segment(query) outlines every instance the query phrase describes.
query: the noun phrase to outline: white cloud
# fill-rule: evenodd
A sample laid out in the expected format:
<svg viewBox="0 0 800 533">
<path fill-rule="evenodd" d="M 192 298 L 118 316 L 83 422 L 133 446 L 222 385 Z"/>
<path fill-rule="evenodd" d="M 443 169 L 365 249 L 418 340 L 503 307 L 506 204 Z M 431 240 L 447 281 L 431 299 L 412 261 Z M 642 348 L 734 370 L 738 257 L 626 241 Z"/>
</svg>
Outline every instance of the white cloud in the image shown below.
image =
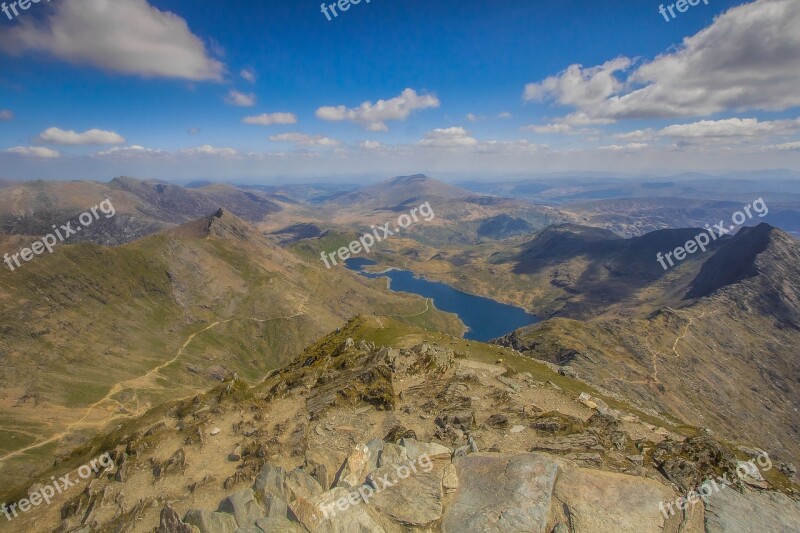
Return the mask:
<svg viewBox="0 0 800 533">
<path fill-rule="evenodd" d="M 105 157 L 110 157 L 127 158 L 151 156 L 165 154 L 163 150 L 145 148 L 139 145 L 132 145 L 127 147 L 114 147 L 108 150 L 97 152 L 94 156 Z"/>
<path fill-rule="evenodd" d="M 591 69 L 573 64 L 560 74 L 525 87 L 526 100 L 551 100 L 563 105 L 571 106 L 592 119 L 610 120 L 628 118 L 646 118 L 696 116 L 706 116 L 726 111 L 759 110 L 778 111 L 800 106 L 800 92 L 796 90 L 800 83 L 800 3 L 795 0 L 760 0 L 731 9 L 717 17 L 709 27 L 686 39 L 678 48 L 665 53 L 635 69 L 623 83 L 614 76 L 628 69 L 634 62 L 629 58 L 618 58 Z"/>
<path fill-rule="evenodd" d="M 270 114 L 266 113 L 258 115 L 245 117 L 242 122 L 246 124 L 261 125 L 284 124 L 297 124 L 297 116 L 292 113 L 274 113 Z"/>
<path fill-rule="evenodd" d="M 187 132 L 192 135 L 196 135 L 200 133 L 201 132 L 200 128 L 194 127 L 192 127 L 188 129 Z"/>
<path fill-rule="evenodd" d="M 463 127 L 445 128 L 435 129 L 425 134 L 424 139 L 418 142 L 420 145 L 438 147 L 457 147 L 474 146 L 478 144 L 477 140 L 469 135 L 469 133 Z"/>
<path fill-rule="evenodd" d="M 16 56 L 28 52 L 47 53 L 57 58 L 76 64 L 88 64 L 109 71 L 146 77 L 176 78 L 197 81 L 222 79 L 225 68 L 223 64 L 210 56 L 203 41 L 192 33 L 184 19 L 172 13 L 160 10 L 150 5 L 147 0 L 60 0 L 51 4 L 43 22 L 34 16 L 18 17 L 19 24 L 0 33 L 0 51 Z"/>
<path fill-rule="evenodd" d="M 14 119 L 14 114 L 12 111 L 8 110 L 0 110 L 0 121 L 9 121 Z"/>
<path fill-rule="evenodd" d="M 500 112 L 502 113 L 498 114 L 498 118 L 503 119 L 508 119 L 512 118 L 512 114 L 509 112 Z"/>
<path fill-rule="evenodd" d="M 320 135 L 313 136 L 296 132 L 270 136 L 269 140 L 273 142 L 289 142 L 293 143 L 297 146 L 308 147 L 333 147 L 338 146 L 342 143 L 334 139 Z"/>
<path fill-rule="evenodd" d="M 786 151 L 800 151 L 800 141 L 792 142 L 775 145 L 764 147 L 769 150 Z"/>
<path fill-rule="evenodd" d="M 664 128 L 657 133 L 661 136 L 676 138 L 709 138 L 758 137 L 790 133 L 800 129 L 800 120 L 774 121 L 767 121 L 761 122 L 755 118 L 730 118 L 716 121 L 704 120 L 687 124 L 675 124 Z"/>
<path fill-rule="evenodd" d="M 405 121 L 412 112 L 419 109 L 436 108 L 440 105 L 439 99 L 430 95 L 418 95 L 415 90 L 407 88 L 397 97 L 387 100 L 380 100 L 375 103 L 368 101 L 355 108 L 348 108 L 343 105 L 332 107 L 321 107 L 315 112 L 318 119 L 329 121 L 348 121 L 360 124 L 370 131 L 389 131 L 385 121 Z"/>
<path fill-rule="evenodd" d="M 653 129 L 647 128 L 649 129 L 639 130 L 615 134 L 611 137 L 623 141 L 648 141 L 654 138 L 656 133 Z"/>
<path fill-rule="evenodd" d="M 125 144 L 125 138 L 115 132 L 97 129 L 92 129 L 79 133 L 72 130 L 65 130 L 55 127 L 51 127 L 41 133 L 37 138 L 37 142 L 47 144 L 74 145 L 92 145 L 115 144 Z"/>
<path fill-rule="evenodd" d="M 572 65 L 558 75 L 549 77 L 540 83 L 531 83 L 526 85 L 523 98 L 528 101 L 543 101 L 556 98 L 561 104 L 574 106 L 579 108 L 595 105 L 621 90 L 624 85 L 614 77 L 614 73 L 629 68 L 632 62 L 629 58 L 620 57 L 593 68 L 584 68 L 580 65 Z"/>
<path fill-rule="evenodd" d="M 475 114 L 471 113 L 469 113 L 466 115 L 466 119 L 471 122 L 475 122 L 479 119 L 478 118 Z"/>
<path fill-rule="evenodd" d="M 642 150 L 648 147 L 649 145 L 645 143 L 630 143 L 624 146 L 618 145 L 613 145 L 600 147 L 599 149 L 604 151 L 619 152 L 633 152 Z"/>
<path fill-rule="evenodd" d="M 537 125 L 531 125 L 521 128 L 522 131 L 527 131 L 540 134 L 565 134 L 573 132 L 573 128 L 568 124 L 550 124 L 545 126 Z"/>
<path fill-rule="evenodd" d="M 755 118 L 730 118 L 718 120 L 702 120 L 690 123 L 670 125 L 659 130 L 655 130 L 651 128 L 622 133 L 614 134 L 613 138 L 624 141 L 649 141 L 653 139 L 678 139 L 684 146 L 688 143 L 698 144 L 707 143 L 718 143 L 747 141 L 752 142 L 756 140 L 764 141 L 770 138 L 793 135 L 800 131 L 800 119 L 792 120 L 760 121 Z"/>
<path fill-rule="evenodd" d="M 254 106 L 256 102 L 256 98 L 255 94 L 251 93 L 244 93 L 231 89 L 224 98 L 226 102 L 232 105 L 244 107 L 250 107 Z"/>
<path fill-rule="evenodd" d="M 240 70 L 240 76 L 247 81 L 251 83 L 255 83 L 256 81 L 256 74 L 254 69 L 247 68 Z"/>
<path fill-rule="evenodd" d="M 226 157 L 239 155 L 238 151 L 232 148 L 219 148 L 209 145 L 203 145 L 198 147 L 179 150 L 177 153 L 181 155 L 194 156 L 192 155 L 213 156 L 224 156 Z"/>
<path fill-rule="evenodd" d="M 375 141 L 364 141 L 359 144 L 359 147 L 365 150 L 379 150 L 385 147 L 381 142 Z"/>
<path fill-rule="evenodd" d="M 13 147 L 2 151 L 5 153 L 13 154 L 25 157 L 48 159 L 57 158 L 61 155 L 58 151 L 43 147 Z"/>
</svg>

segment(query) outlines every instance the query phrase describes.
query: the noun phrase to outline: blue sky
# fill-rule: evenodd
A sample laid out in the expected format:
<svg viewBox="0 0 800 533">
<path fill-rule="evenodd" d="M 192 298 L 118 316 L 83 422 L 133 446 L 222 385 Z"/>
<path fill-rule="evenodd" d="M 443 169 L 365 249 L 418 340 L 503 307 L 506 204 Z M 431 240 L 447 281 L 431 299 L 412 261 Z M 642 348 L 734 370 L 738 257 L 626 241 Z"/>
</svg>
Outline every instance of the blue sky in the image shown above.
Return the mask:
<svg viewBox="0 0 800 533">
<path fill-rule="evenodd" d="M 328 22 L 317 0 L 261 1 L 58 0 L 49 4 L 35 4 L 11 21 L 0 12 L 0 174 L 0 179 L 107 179 L 124 174 L 143 178 L 265 180 L 281 177 L 384 176 L 407 172 L 504 174 L 578 170 L 659 173 L 770 168 L 800 169 L 800 98 L 796 89 L 800 76 L 800 8 L 794 0 L 763 0 L 752 3 L 715 0 L 689 7 L 668 23 L 651 0 L 521 2 L 508 0 L 489 2 L 398 0 L 365 0 Z"/>
</svg>

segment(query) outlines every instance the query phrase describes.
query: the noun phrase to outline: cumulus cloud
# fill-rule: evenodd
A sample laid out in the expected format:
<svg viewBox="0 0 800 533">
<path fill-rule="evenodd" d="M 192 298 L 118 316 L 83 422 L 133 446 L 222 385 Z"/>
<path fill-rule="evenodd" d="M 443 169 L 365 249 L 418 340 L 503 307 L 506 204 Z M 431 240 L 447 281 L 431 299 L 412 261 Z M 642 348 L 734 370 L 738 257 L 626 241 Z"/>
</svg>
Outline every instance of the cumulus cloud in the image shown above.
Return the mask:
<svg viewBox="0 0 800 533">
<path fill-rule="evenodd" d="M 521 128 L 521 130 L 540 134 L 564 134 L 573 132 L 573 128 L 569 124 L 565 124 L 536 125 L 531 125 Z"/>
<path fill-rule="evenodd" d="M 693 144 L 748 141 L 752 142 L 757 139 L 763 141 L 777 137 L 794 135 L 800 131 L 800 119 L 790 120 L 761 121 L 755 118 L 730 118 L 718 120 L 703 120 L 682 124 L 675 124 L 656 130 L 651 128 L 615 134 L 613 138 L 624 141 L 649 141 L 655 139 L 669 139 L 676 140 L 682 144 L 693 143 Z"/>
<path fill-rule="evenodd" d="M 43 147 L 13 147 L 2 151 L 5 153 L 17 155 L 25 157 L 48 159 L 57 158 L 61 155 L 58 151 Z"/>
<path fill-rule="evenodd" d="M 561 104 L 574 106 L 579 108 L 597 105 L 623 88 L 623 84 L 613 75 L 617 72 L 627 69 L 632 63 L 630 59 L 623 57 L 619 57 L 594 68 L 584 68 L 580 65 L 571 65 L 563 72 L 558 75 L 549 77 L 540 83 L 531 83 L 525 86 L 524 99 L 528 101 L 543 101 L 553 99 L 557 99 Z"/>
<path fill-rule="evenodd" d="M 469 135 L 469 133 L 463 127 L 451 127 L 449 128 L 443 128 L 435 129 L 425 134 L 423 139 L 418 143 L 423 146 L 444 147 L 459 147 L 474 146 L 478 144 L 477 140 Z"/>
<path fill-rule="evenodd" d="M 471 113 L 469 113 L 466 115 L 466 119 L 471 122 L 475 122 L 479 119 L 478 118 L 475 114 Z"/>
<path fill-rule="evenodd" d="M 12 111 L 8 110 L 0 110 L 0 121 L 9 121 L 14 119 L 14 114 Z"/>
<path fill-rule="evenodd" d="M 795 0 L 760 0 L 733 8 L 716 18 L 710 26 L 683 41 L 681 45 L 634 69 L 625 80 L 619 79 L 633 64 L 633 60 L 622 57 L 591 68 L 573 64 L 560 74 L 526 86 L 523 98 L 534 101 L 553 101 L 559 104 L 573 107 L 589 119 L 602 120 L 694 116 L 705 116 L 731 110 L 755 110 L 778 111 L 800 106 L 800 93 L 796 90 L 800 82 L 800 3 Z"/>
<path fill-rule="evenodd" d="M 286 124 L 297 124 L 297 116 L 292 113 L 279 113 L 270 114 L 266 113 L 254 116 L 246 117 L 241 121 L 246 124 L 261 125 Z"/>
<path fill-rule="evenodd" d="M 240 76 L 247 81 L 251 83 L 255 83 L 256 81 L 256 74 L 254 69 L 247 68 L 240 70 Z"/>
<path fill-rule="evenodd" d="M 714 121 L 704 120 L 687 124 L 675 124 L 664 128 L 658 132 L 659 135 L 676 138 L 722 138 L 745 137 L 759 137 L 791 133 L 800 130 L 800 120 L 766 121 L 760 121 L 755 118 L 732 118 Z"/>
<path fill-rule="evenodd" d="M 138 145 L 133 145 L 126 147 L 114 147 L 108 150 L 97 152 L 94 156 L 105 157 L 131 158 L 136 157 L 145 157 L 165 154 L 164 151 L 157 149 L 151 149 Z"/>
<path fill-rule="evenodd" d="M 359 148 L 366 150 L 379 150 L 385 147 L 381 142 L 375 141 L 364 141 L 359 144 Z"/>
<path fill-rule="evenodd" d="M 65 130 L 55 127 L 51 127 L 42 132 L 37 138 L 37 142 L 47 144 L 74 145 L 93 145 L 116 144 L 123 144 L 127 141 L 122 136 L 112 131 L 93 129 L 78 133 L 73 130 Z"/>
<path fill-rule="evenodd" d="M 375 103 L 368 101 L 355 108 L 348 108 L 343 105 L 332 107 L 321 107 L 315 112 L 318 119 L 329 121 L 348 121 L 360 124 L 369 131 L 389 131 L 385 121 L 405 121 L 413 111 L 420 109 L 435 108 L 440 106 L 439 99 L 431 95 L 418 95 L 415 90 L 407 88 L 399 96 L 386 100 L 380 100 Z"/>
<path fill-rule="evenodd" d="M 293 143 L 297 146 L 306 147 L 332 147 L 339 146 L 341 143 L 337 140 L 321 135 L 317 135 L 313 136 L 296 132 L 270 136 L 269 140 L 273 142 L 289 142 Z"/>
<path fill-rule="evenodd" d="M 225 97 L 225 101 L 229 104 L 237 106 L 246 107 L 250 107 L 254 106 L 256 102 L 256 98 L 255 94 L 251 93 L 244 93 L 231 89 Z"/>
<path fill-rule="evenodd" d="M 33 16 L 19 17 L 19 24 L 0 33 L 0 52 L 17 55 L 29 52 L 44 53 L 75 64 L 88 64 L 108 71 L 145 77 L 175 78 L 197 81 L 222 79 L 225 69 L 221 62 L 211 57 L 203 41 L 192 33 L 184 19 L 172 13 L 160 10 L 150 5 L 147 0 L 61 0 L 50 4 L 43 21 Z"/>
<path fill-rule="evenodd" d="M 193 156 L 193 155 L 216 156 L 226 156 L 226 157 L 239 155 L 238 151 L 232 148 L 220 148 L 209 145 L 203 145 L 198 147 L 179 150 L 177 153 L 181 155 Z"/>
<path fill-rule="evenodd" d="M 603 151 L 618 152 L 634 152 L 642 150 L 650 146 L 646 143 L 630 143 L 626 145 L 611 145 L 598 148 Z"/>
</svg>

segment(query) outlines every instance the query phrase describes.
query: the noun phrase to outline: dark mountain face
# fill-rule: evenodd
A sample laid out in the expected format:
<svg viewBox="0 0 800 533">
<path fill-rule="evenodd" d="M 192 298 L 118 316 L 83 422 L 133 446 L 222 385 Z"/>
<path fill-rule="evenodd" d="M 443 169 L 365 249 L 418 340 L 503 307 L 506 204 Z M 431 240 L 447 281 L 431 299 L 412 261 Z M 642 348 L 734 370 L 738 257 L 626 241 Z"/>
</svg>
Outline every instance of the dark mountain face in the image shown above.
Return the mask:
<svg viewBox="0 0 800 533">
<path fill-rule="evenodd" d="M 666 273 L 657 260 L 657 254 L 671 251 L 691 240 L 703 230 L 697 229 L 662 230 L 632 239 L 624 239 L 607 230 L 571 224 L 563 224 L 546 228 L 535 239 L 524 245 L 516 258 L 515 272 L 521 274 L 537 272 L 546 267 L 578 258 L 584 258 L 592 265 L 589 270 L 601 268 L 614 273 L 616 277 L 625 279 L 635 285 L 655 280 Z"/>
<path fill-rule="evenodd" d="M 485 237 L 495 239 L 501 239 L 517 235 L 523 235 L 532 232 L 534 229 L 532 225 L 525 220 L 502 214 L 486 220 L 479 226 L 477 232 L 479 237 Z"/>
<path fill-rule="evenodd" d="M 766 250 L 775 230 L 770 224 L 763 223 L 754 228 L 743 228 L 733 237 L 726 242 L 714 256 L 704 263 L 700 272 L 693 282 L 686 298 L 694 298 L 706 296 L 723 287 L 756 275 L 760 272 L 755 261 L 759 255 Z"/>
</svg>

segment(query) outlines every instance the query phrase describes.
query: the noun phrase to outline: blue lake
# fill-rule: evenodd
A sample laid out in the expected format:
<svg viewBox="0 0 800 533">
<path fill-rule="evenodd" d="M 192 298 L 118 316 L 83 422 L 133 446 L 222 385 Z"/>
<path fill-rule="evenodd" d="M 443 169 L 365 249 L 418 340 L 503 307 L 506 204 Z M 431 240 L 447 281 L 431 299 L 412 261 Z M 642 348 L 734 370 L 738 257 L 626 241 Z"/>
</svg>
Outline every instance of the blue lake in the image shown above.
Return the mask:
<svg viewBox="0 0 800 533">
<path fill-rule="evenodd" d="M 390 279 L 390 288 L 395 291 L 411 293 L 433 299 L 437 309 L 457 314 L 462 321 L 469 329 L 464 338 L 479 341 L 485 341 L 508 334 L 518 328 L 538 322 L 538 318 L 521 308 L 501 303 L 488 298 L 472 295 L 458 290 L 444 283 L 430 281 L 416 277 L 412 272 L 404 270 L 392 270 L 379 274 L 368 273 L 362 270 L 364 266 L 378 264 L 374 261 L 363 258 L 352 258 L 345 261 L 347 268 L 372 279 L 386 277 Z"/>
</svg>

